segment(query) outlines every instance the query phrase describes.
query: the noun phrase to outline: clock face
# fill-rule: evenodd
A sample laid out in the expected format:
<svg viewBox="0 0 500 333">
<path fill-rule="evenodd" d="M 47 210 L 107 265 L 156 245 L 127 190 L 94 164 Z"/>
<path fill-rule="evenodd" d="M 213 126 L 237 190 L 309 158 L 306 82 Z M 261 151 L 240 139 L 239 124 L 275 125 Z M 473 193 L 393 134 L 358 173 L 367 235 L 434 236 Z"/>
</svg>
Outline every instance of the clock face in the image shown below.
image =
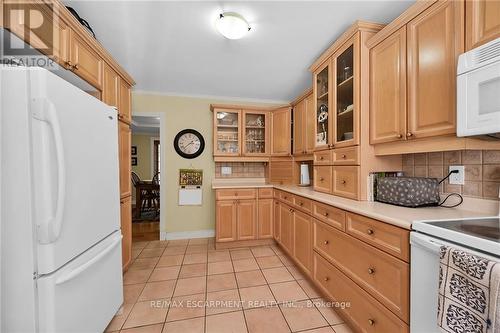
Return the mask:
<svg viewBox="0 0 500 333">
<path fill-rule="evenodd" d="M 179 155 L 185 158 L 194 158 L 198 156 L 203 152 L 205 143 L 203 137 L 200 133 L 195 130 L 191 129 L 185 129 L 177 134 L 174 140 L 174 147 Z"/>
</svg>

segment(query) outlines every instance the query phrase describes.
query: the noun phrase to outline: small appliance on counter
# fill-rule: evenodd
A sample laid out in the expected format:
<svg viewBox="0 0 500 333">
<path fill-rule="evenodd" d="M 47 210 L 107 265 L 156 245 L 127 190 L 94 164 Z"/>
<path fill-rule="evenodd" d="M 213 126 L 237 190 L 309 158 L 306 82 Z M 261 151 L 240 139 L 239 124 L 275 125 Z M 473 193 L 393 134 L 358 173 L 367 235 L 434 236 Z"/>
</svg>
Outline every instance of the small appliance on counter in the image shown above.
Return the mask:
<svg viewBox="0 0 500 333">
<path fill-rule="evenodd" d="M 309 165 L 305 163 L 302 163 L 300 166 L 300 186 L 310 186 L 309 167 Z"/>
</svg>

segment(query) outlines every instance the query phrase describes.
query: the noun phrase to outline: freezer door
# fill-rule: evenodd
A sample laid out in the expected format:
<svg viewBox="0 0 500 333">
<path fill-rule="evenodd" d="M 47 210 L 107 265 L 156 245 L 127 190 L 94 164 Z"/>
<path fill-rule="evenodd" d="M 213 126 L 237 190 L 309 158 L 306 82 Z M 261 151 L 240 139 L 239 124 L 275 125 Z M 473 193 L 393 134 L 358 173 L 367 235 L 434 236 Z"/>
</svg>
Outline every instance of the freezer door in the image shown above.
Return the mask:
<svg viewBox="0 0 500 333">
<path fill-rule="evenodd" d="M 119 229 L 119 200 L 117 112 L 100 101 L 51 73 L 41 68 L 31 68 L 29 72 L 29 82 L 31 90 L 30 107 L 32 122 L 32 166 L 33 174 L 34 220 L 37 230 L 38 247 L 37 251 L 38 265 L 38 274 L 47 274 L 53 272 L 115 231 Z"/>
<path fill-rule="evenodd" d="M 55 273 L 39 278 L 37 282 L 39 303 L 38 309 L 39 315 L 39 332 L 56 333 L 92 333 L 103 332 L 106 327 L 120 307 L 123 301 L 122 286 L 121 255 L 121 235 L 118 231 Z"/>
</svg>

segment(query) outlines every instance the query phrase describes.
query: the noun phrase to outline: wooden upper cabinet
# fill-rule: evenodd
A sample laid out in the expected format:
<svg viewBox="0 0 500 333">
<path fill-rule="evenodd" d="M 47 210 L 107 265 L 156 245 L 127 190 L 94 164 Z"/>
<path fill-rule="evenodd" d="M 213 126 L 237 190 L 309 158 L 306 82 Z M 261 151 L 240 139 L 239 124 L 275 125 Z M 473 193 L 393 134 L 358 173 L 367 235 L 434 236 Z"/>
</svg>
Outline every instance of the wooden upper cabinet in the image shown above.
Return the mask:
<svg viewBox="0 0 500 333">
<path fill-rule="evenodd" d="M 287 156 L 291 154 L 291 111 L 289 107 L 284 107 L 271 112 L 272 128 L 272 147 L 271 154 L 277 156 Z"/>
<path fill-rule="evenodd" d="M 216 201 L 216 241 L 219 242 L 235 241 L 237 238 L 236 230 L 237 228 L 237 204 L 233 200 L 229 201 Z"/>
<path fill-rule="evenodd" d="M 119 134 L 118 132 L 119 140 L 119 156 L 120 178 L 120 190 L 121 198 L 131 195 L 131 132 L 130 127 L 127 123 L 119 122 L 118 124 Z"/>
<path fill-rule="evenodd" d="M 406 131 L 406 27 L 404 26 L 396 32 L 375 46 L 370 51 L 370 143 L 374 144 L 393 141 L 404 140 Z"/>
<path fill-rule="evenodd" d="M 470 50 L 496 38 L 500 37 L 500 1 L 484 0 L 466 0 L 466 51 Z"/>
<path fill-rule="evenodd" d="M 225 109 L 216 109 L 213 110 L 214 114 L 214 156 L 239 156 L 241 153 L 241 118 L 242 112 L 241 110 Z"/>
<path fill-rule="evenodd" d="M 131 122 L 131 88 L 129 84 L 120 78 L 118 88 L 118 105 L 119 117 L 123 120 L 127 122 Z"/>
<path fill-rule="evenodd" d="M 70 60 L 69 67 L 79 76 L 98 89 L 102 89 L 102 82 L 103 60 L 94 50 L 92 46 L 91 46 L 75 33 L 72 32 L 70 40 Z"/>
<path fill-rule="evenodd" d="M 306 101 L 302 99 L 293 109 L 293 155 L 300 155 L 306 152 L 305 144 L 306 144 L 305 140 L 306 120 Z"/>
<path fill-rule="evenodd" d="M 268 111 L 260 111 L 254 110 L 250 111 L 244 110 L 242 113 L 243 117 L 242 120 L 242 133 L 243 139 L 242 146 L 244 156 L 256 156 L 269 155 L 270 150 L 269 143 L 269 124 L 270 124 Z"/>
<path fill-rule="evenodd" d="M 304 133 L 305 135 L 305 147 L 306 153 L 310 154 L 314 152 L 315 144 L 315 122 L 316 120 L 315 115 L 313 95 L 311 94 L 305 98 L 305 129 Z"/>
<path fill-rule="evenodd" d="M 458 55 L 464 51 L 463 39 L 464 11 L 463 1 L 450 0 L 437 2 L 408 23 L 407 27 L 408 73 L 408 124 L 407 139 L 426 137 L 456 133 L 456 70 Z"/>
<path fill-rule="evenodd" d="M 119 106 L 119 92 L 120 86 L 119 88 L 120 80 L 118 74 L 108 65 L 104 63 L 103 76 L 103 80 L 102 101 L 111 106 L 118 108 Z"/>
<path fill-rule="evenodd" d="M 313 73 L 313 104 L 315 114 L 314 118 L 315 138 L 315 150 L 327 149 L 331 146 L 332 117 L 329 117 L 331 104 L 332 104 L 331 83 L 331 69 L 332 67 L 331 60 L 328 60 Z"/>
<path fill-rule="evenodd" d="M 237 240 L 244 240 L 257 239 L 257 211 L 256 200 L 251 199 L 249 200 L 237 200 Z"/>
</svg>

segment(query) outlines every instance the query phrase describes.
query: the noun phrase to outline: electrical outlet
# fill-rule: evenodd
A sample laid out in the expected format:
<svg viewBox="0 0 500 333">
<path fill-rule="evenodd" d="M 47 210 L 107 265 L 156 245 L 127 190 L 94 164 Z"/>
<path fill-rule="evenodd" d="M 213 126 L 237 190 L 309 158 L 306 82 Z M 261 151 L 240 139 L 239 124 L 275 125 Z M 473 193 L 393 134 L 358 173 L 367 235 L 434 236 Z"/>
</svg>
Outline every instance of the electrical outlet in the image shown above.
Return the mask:
<svg viewBox="0 0 500 333">
<path fill-rule="evenodd" d="M 232 174 L 232 167 L 221 167 L 221 175 L 226 176 L 228 176 Z"/>
<path fill-rule="evenodd" d="M 449 183 L 451 184 L 458 185 L 464 185 L 464 166 L 449 166 L 449 171 L 457 170 L 458 172 L 459 173 L 454 173 L 450 175 L 449 179 Z"/>
</svg>

